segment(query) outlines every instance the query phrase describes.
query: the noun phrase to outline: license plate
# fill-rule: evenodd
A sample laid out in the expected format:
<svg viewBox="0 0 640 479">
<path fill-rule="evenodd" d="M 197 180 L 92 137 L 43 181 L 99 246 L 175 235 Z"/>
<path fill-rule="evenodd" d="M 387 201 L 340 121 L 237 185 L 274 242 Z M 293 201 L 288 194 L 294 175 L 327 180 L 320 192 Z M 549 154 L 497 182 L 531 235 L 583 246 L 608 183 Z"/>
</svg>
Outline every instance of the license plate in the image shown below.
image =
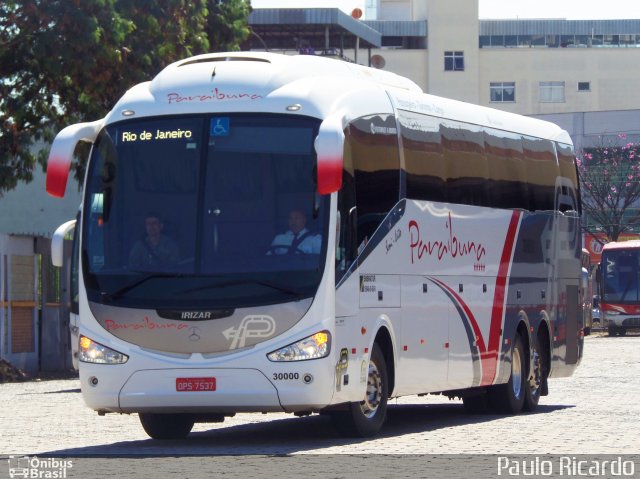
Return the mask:
<svg viewBox="0 0 640 479">
<path fill-rule="evenodd" d="M 176 391 L 181 392 L 216 391 L 216 377 L 202 377 L 200 378 L 176 378 Z"/>
</svg>

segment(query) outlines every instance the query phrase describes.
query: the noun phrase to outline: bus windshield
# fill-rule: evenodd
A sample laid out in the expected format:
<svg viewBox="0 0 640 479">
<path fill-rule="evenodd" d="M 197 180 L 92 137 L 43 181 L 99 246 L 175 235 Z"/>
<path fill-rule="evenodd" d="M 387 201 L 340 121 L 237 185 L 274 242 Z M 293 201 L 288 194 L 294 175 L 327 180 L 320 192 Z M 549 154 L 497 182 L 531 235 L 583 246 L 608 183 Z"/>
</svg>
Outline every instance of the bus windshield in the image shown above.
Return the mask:
<svg viewBox="0 0 640 479">
<path fill-rule="evenodd" d="M 616 250 L 604 251 L 602 260 L 604 284 L 603 293 L 603 302 L 612 303 L 638 303 L 640 299 L 639 285 L 640 265 L 640 250 L 636 249 L 630 250 Z"/>
<path fill-rule="evenodd" d="M 83 273 L 90 301 L 140 308 L 228 308 L 290 301 L 313 296 L 321 278 L 326 248 L 328 217 L 328 197 L 316 195 L 315 174 L 316 159 L 313 143 L 319 127 L 319 120 L 299 116 L 220 114 L 167 117 L 124 121 L 108 126 L 99 134 L 92 151 L 83 208 Z"/>
</svg>

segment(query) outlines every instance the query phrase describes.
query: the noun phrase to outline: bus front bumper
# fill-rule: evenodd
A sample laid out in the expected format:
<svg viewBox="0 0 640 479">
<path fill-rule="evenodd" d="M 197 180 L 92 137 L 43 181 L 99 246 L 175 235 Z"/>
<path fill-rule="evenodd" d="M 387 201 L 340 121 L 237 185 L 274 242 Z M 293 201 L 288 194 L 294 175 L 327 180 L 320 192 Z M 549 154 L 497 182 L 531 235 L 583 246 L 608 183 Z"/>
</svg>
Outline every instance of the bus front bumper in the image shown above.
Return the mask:
<svg viewBox="0 0 640 479">
<path fill-rule="evenodd" d="M 88 407 L 100 412 L 136 413 L 141 412 L 170 413 L 187 412 L 191 413 L 202 412 L 232 413 L 237 412 L 283 412 L 277 390 L 264 374 L 255 369 L 195 368 L 178 369 L 139 370 L 133 373 L 124 383 L 118 384 L 115 378 L 81 375 L 83 397 Z M 98 379 L 97 384 L 92 384 L 92 376 Z"/>
<path fill-rule="evenodd" d="M 134 371 L 125 381 L 120 375 L 99 373 L 108 371 L 109 366 L 82 365 L 80 377 L 83 397 L 87 406 L 99 412 L 135 413 L 142 412 L 165 413 L 210 413 L 315 411 L 331 403 L 333 392 L 332 382 L 323 386 L 321 381 L 305 381 L 309 377 L 322 377 L 328 367 L 320 362 L 306 362 L 306 374 L 291 373 L 275 374 L 276 378 L 290 378 L 290 380 L 273 381 L 262 371 L 252 368 L 189 368 L 145 369 Z"/>
</svg>

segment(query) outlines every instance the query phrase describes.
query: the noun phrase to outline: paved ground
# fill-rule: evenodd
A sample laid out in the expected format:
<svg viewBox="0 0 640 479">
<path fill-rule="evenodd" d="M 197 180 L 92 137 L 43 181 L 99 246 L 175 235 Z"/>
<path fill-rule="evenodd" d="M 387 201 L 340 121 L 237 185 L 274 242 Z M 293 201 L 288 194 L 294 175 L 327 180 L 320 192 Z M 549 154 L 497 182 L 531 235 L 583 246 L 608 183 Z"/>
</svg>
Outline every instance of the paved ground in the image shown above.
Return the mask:
<svg viewBox="0 0 640 479">
<path fill-rule="evenodd" d="M 219 425 L 197 425 L 186 440 L 166 442 L 149 440 L 135 416 L 117 415 L 98 416 L 83 405 L 77 379 L 0 384 L 0 423 L 1 427 L 0 458 L 12 455 L 64 456 L 69 457 L 100 456 L 134 457 L 259 455 L 367 455 L 446 454 L 482 455 L 551 454 L 625 455 L 637 457 L 640 451 L 640 335 L 612 338 L 602 335 L 587 336 L 583 361 L 574 377 L 550 380 L 550 395 L 542 398 L 537 413 L 508 417 L 489 415 L 468 415 L 463 412 L 461 402 L 439 397 L 410 397 L 394 401 L 389 410 L 388 421 L 378 438 L 363 440 L 338 438 L 329 420 L 317 415 L 300 419 L 286 414 L 240 414 Z M 640 474 L 640 461 L 636 465 Z"/>
<path fill-rule="evenodd" d="M 166 443 L 150 441 L 140 426 L 136 416 L 116 415 L 99 416 L 85 407 L 82 401 L 77 380 L 66 380 L 0 384 L 0 422 L 4 436 L 0 446 L 0 455 L 57 453 L 64 454 L 161 454 L 165 452 L 199 454 L 293 454 L 298 453 L 345 454 L 377 453 L 392 454 L 439 454 L 462 453 L 469 454 L 534 453 L 579 454 L 584 453 L 605 454 L 640 453 L 640 348 L 640 335 L 612 338 L 601 335 L 587 336 L 583 361 L 574 377 L 550 380 L 550 395 L 542 398 L 539 410 L 532 414 L 509 417 L 490 415 L 468 415 L 462 412 L 461 402 L 439 397 L 409 397 L 394 401 L 389 410 L 388 422 L 379 437 L 366 440 L 348 440 L 337 438 L 331 425 L 323 416 L 298 418 L 285 414 L 240 414 L 222 424 L 197 425 L 187 440 L 173 442 L 168 448 Z"/>
</svg>

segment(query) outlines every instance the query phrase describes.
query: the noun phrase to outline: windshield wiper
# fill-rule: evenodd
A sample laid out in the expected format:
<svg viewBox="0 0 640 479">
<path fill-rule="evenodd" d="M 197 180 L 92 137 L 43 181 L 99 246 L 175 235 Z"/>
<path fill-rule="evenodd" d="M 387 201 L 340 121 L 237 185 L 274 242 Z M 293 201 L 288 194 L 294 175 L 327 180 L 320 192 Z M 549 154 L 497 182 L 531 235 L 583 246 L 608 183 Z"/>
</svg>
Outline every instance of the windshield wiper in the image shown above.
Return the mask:
<svg viewBox="0 0 640 479">
<path fill-rule="evenodd" d="M 150 279 L 163 278 L 170 278 L 183 277 L 184 275 L 180 274 L 158 273 L 149 273 L 126 285 L 111 292 L 102 292 L 101 295 L 103 302 L 106 303 L 110 302 L 115 299 L 117 299 L 124 295 L 124 294 L 150 280 Z"/>
<path fill-rule="evenodd" d="M 225 287 L 249 284 L 255 284 L 273 289 L 302 299 L 305 295 L 302 291 L 290 288 L 273 282 L 251 279 L 241 279 L 239 280 L 231 280 L 199 287 L 188 289 L 181 292 L 184 293 L 188 293 L 200 291 L 208 289 L 225 288 Z"/>
</svg>

